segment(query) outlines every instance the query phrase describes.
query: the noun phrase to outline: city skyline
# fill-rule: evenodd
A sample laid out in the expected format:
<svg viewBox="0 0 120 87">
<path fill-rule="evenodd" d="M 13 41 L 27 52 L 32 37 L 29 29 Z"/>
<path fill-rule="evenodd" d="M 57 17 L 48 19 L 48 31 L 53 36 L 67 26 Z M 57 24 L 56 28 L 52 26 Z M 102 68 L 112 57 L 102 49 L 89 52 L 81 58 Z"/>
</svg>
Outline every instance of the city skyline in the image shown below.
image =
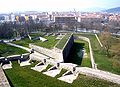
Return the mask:
<svg viewBox="0 0 120 87">
<path fill-rule="evenodd" d="M 26 0 L 0 0 L 1 4 L 0 2 L 0 13 L 4 13 L 8 12 L 6 13 L 12 12 L 27 11 L 74 11 L 75 8 L 78 11 L 88 11 L 86 10 L 90 11 L 92 7 L 92 10 L 96 10 L 97 7 L 97 10 L 106 9 L 115 7 L 119 7 L 120 5 L 119 0 L 110 1 L 108 0 L 83 0 L 85 1 L 79 0 L 58 0 L 60 1 L 56 0 L 38 0 L 40 1 L 36 0 L 28 0 L 30 1 Z"/>
</svg>

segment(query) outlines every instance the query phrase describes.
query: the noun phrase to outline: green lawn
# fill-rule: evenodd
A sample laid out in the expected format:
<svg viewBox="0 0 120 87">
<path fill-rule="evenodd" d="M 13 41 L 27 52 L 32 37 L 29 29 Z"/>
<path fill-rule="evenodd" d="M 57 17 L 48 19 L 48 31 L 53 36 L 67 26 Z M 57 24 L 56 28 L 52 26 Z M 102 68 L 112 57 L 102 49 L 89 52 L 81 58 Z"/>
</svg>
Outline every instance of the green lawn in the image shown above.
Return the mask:
<svg viewBox="0 0 120 87">
<path fill-rule="evenodd" d="M 31 39 L 30 41 L 29 38 L 24 38 L 21 40 L 12 42 L 12 43 L 23 46 L 28 47 L 29 47 L 29 43 L 32 43 Z"/>
<path fill-rule="evenodd" d="M 6 44 L 0 43 L 0 56 L 5 57 L 12 55 L 23 54 L 28 52 L 24 50 L 16 47 L 11 46 Z"/>
<path fill-rule="evenodd" d="M 42 42 L 38 40 L 35 42 L 33 43 L 36 45 L 40 46 L 51 49 L 52 48 L 53 48 L 58 41 L 57 39 L 56 41 L 56 36 L 45 36 L 43 37 L 49 40 L 45 42 Z"/>
<path fill-rule="evenodd" d="M 80 35 L 88 37 L 90 39 L 92 47 L 94 59 L 95 59 L 95 63 L 97 64 L 98 69 L 99 69 L 111 72 L 117 74 L 119 74 L 120 76 L 120 65 L 116 66 L 113 65 L 114 61 L 118 61 L 116 60 L 111 59 L 113 58 L 108 58 L 104 53 L 99 44 L 99 43 L 96 38 L 95 35 L 91 34 L 80 34 Z"/>
<path fill-rule="evenodd" d="M 67 41 L 71 35 L 71 33 L 69 33 L 65 35 L 59 42 L 56 46 L 57 48 L 62 49 Z"/>
<path fill-rule="evenodd" d="M 14 41 L 13 43 L 17 44 L 22 46 L 29 47 L 29 43 L 30 43 L 40 46 L 47 48 L 51 48 L 55 46 L 54 45 L 59 41 L 57 39 L 56 41 L 56 36 L 45 36 L 43 37 L 49 40 L 45 42 L 43 42 L 39 40 L 29 40 L 29 38 L 25 38 L 19 41 Z"/>
<path fill-rule="evenodd" d="M 13 64 L 13 68 L 8 70 L 5 70 L 6 75 L 8 78 L 10 82 L 12 87 L 120 87 L 120 85 L 119 85 L 109 82 L 95 78 L 82 75 L 79 75 L 77 79 L 71 84 L 66 83 L 57 79 L 57 78 L 63 74 L 66 70 L 62 70 L 61 74 L 56 76 L 55 78 L 50 77 L 45 75 L 41 73 L 30 69 L 30 66 L 20 67 L 17 62 L 12 62 Z"/>
</svg>

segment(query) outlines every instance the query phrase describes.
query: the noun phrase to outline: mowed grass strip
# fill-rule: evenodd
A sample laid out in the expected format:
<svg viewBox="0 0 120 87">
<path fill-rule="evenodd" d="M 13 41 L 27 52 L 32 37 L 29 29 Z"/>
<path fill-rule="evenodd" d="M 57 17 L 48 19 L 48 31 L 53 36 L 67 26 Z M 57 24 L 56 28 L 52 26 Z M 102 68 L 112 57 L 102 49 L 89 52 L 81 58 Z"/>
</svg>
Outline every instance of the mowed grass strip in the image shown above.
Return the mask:
<svg viewBox="0 0 120 87">
<path fill-rule="evenodd" d="M 65 35 L 59 42 L 56 46 L 57 48 L 62 49 L 68 40 L 71 35 L 71 33 L 69 33 Z"/>
<path fill-rule="evenodd" d="M 8 70 L 5 70 L 6 75 L 11 83 L 11 86 L 14 87 L 111 87 L 109 86 L 114 87 L 120 87 L 120 85 L 119 85 L 109 82 L 99 79 L 95 78 L 82 75 L 79 75 L 77 79 L 71 84 L 66 83 L 57 79 L 56 77 L 54 78 L 50 77 L 45 75 L 40 72 L 35 71 L 30 69 L 30 66 L 20 67 L 18 63 L 16 62 L 12 62 L 13 64 L 13 68 Z M 66 71 L 64 70 L 61 72 L 63 73 Z M 59 76 L 58 74 L 57 77 Z"/>
<path fill-rule="evenodd" d="M 32 43 L 38 46 L 41 46 L 47 48 L 52 49 L 58 41 L 57 39 L 56 41 L 56 36 L 44 36 L 44 39 L 45 37 L 48 41 L 43 42 L 38 40 L 36 40 L 36 42 Z"/>
</svg>

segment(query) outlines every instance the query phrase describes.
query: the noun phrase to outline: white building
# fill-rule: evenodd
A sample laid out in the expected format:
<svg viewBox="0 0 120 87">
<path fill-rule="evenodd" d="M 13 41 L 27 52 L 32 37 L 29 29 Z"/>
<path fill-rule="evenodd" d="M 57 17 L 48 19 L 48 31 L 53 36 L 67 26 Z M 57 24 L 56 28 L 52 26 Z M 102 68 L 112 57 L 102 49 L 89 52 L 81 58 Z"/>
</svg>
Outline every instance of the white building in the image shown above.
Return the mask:
<svg viewBox="0 0 120 87">
<path fill-rule="evenodd" d="M 37 15 L 30 15 L 34 21 L 37 17 Z"/>
<path fill-rule="evenodd" d="M 13 14 L 11 14 L 11 21 L 14 22 L 15 20 L 15 15 Z"/>
</svg>

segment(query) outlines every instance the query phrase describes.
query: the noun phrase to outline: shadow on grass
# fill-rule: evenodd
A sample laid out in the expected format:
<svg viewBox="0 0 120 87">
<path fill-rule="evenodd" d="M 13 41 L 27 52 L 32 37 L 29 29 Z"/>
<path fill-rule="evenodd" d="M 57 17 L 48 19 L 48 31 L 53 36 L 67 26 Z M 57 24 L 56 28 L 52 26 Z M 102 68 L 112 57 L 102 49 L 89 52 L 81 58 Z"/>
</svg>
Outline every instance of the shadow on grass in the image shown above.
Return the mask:
<svg viewBox="0 0 120 87">
<path fill-rule="evenodd" d="M 74 42 L 74 43 L 67 58 L 65 61 L 64 59 L 65 63 L 73 63 L 78 65 L 82 65 L 81 64 L 83 57 L 83 51 L 82 51 L 84 47 L 85 43 L 80 43 Z"/>
</svg>

